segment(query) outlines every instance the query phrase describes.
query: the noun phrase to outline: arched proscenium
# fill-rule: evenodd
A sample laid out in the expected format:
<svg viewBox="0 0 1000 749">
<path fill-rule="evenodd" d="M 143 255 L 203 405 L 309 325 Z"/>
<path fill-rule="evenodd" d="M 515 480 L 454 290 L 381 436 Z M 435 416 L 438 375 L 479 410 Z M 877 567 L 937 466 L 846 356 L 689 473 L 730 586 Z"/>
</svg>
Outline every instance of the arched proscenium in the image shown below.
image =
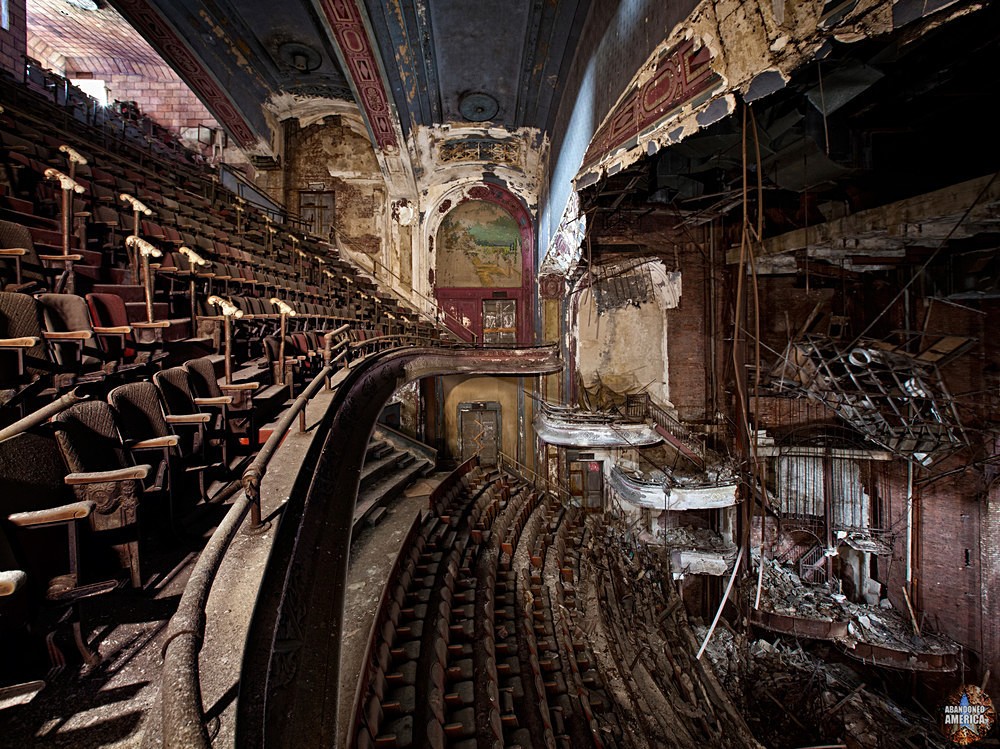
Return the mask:
<svg viewBox="0 0 1000 749">
<path fill-rule="evenodd" d="M 395 349 L 361 363 L 341 385 L 313 441 L 285 507 L 264 576 L 247 639 L 240 685 L 236 744 L 242 747 L 333 746 L 336 741 L 340 654 L 344 600 L 353 515 L 365 453 L 379 413 L 393 392 L 405 383 L 425 377 L 452 374 L 526 375 L 555 373 L 563 368 L 555 346 L 513 349 Z"/>
</svg>

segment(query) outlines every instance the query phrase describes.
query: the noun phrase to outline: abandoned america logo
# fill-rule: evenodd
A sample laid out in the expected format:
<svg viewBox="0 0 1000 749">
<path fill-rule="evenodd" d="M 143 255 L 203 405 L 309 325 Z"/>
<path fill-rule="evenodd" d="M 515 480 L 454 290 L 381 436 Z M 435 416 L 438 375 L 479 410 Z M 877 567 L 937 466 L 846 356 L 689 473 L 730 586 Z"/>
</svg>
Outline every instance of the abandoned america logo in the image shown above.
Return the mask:
<svg viewBox="0 0 1000 749">
<path fill-rule="evenodd" d="M 996 717 L 995 709 L 989 696 L 979 687 L 972 685 L 965 685 L 956 690 L 949 698 L 942 709 L 942 731 L 953 744 L 965 746 L 973 744 L 985 738 L 991 729 Z"/>
</svg>

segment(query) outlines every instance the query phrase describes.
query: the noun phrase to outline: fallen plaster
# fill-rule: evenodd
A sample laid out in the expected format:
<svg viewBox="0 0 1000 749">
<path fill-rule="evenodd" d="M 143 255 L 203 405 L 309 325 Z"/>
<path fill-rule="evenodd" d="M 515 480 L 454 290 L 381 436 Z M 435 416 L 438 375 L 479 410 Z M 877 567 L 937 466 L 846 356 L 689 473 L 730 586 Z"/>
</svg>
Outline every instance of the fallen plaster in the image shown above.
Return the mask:
<svg viewBox="0 0 1000 749">
<path fill-rule="evenodd" d="M 870 662 L 875 653 L 882 665 L 924 671 L 950 671 L 956 668 L 959 645 L 946 637 L 925 631 L 917 633 L 911 623 L 893 609 L 886 598 L 876 607 L 851 602 L 830 583 L 806 584 L 793 572 L 772 559 L 764 559 L 759 611 L 793 619 L 833 624 L 830 639 L 838 641 L 849 655 L 867 656 Z M 756 617 L 756 623 L 767 628 L 783 632 L 784 620 L 765 617 Z M 759 563 L 759 558 L 754 551 L 754 560 Z"/>
</svg>

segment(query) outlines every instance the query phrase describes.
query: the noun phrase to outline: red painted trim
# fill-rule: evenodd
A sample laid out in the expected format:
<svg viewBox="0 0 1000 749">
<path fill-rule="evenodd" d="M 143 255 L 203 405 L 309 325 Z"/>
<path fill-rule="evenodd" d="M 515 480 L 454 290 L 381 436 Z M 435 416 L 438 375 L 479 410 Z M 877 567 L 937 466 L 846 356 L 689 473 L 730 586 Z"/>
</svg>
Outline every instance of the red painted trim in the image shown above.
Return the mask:
<svg viewBox="0 0 1000 749">
<path fill-rule="evenodd" d="M 246 148 L 254 148 L 260 139 L 248 122 L 185 43 L 146 0 L 115 0 L 114 6 L 161 55 L 194 92 L 206 107 L 226 129 L 233 138 Z"/>
<path fill-rule="evenodd" d="M 468 190 L 465 197 L 449 207 L 448 212 L 467 201 L 476 200 L 494 203 L 506 211 L 517 223 L 521 237 L 522 266 L 522 283 L 520 287 L 451 287 L 435 288 L 435 296 L 441 307 L 447 309 L 449 303 L 463 306 L 469 310 L 475 302 L 475 314 L 469 314 L 471 322 L 470 328 L 482 340 L 482 301 L 494 298 L 494 292 L 505 291 L 507 299 L 514 299 L 517 303 L 517 343 L 527 345 L 532 342 L 534 326 L 534 277 L 535 233 L 530 213 L 520 199 L 507 189 L 493 184 L 480 184 Z M 461 336 L 462 331 L 454 330 Z"/>
<path fill-rule="evenodd" d="M 592 166 L 651 126 L 666 119 L 681 106 L 719 82 L 722 78 L 711 68 L 712 54 L 706 45 L 697 45 L 695 39 L 689 39 L 665 52 L 653 63 L 647 63 L 642 71 L 655 66 L 655 73 L 640 86 L 633 82 L 632 89 L 605 121 L 593 138 L 583 161 L 584 169 Z"/>
<path fill-rule="evenodd" d="M 356 0 L 321 0 L 321 5 L 346 64 L 348 74 L 354 82 L 359 102 L 366 113 L 369 125 L 376 143 L 380 150 L 394 152 L 398 147 L 392 113 L 377 61 Z"/>
</svg>

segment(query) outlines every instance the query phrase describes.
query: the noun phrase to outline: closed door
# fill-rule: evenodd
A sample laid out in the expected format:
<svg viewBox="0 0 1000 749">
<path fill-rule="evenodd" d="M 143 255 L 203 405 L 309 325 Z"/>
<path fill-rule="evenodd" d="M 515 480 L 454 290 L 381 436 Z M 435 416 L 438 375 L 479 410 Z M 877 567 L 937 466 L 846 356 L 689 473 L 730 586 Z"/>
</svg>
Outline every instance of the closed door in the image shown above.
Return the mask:
<svg viewBox="0 0 1000 749">
<path fill-rule="evenodd" d="M 481 466 L 497 466 L 500 449 L 500 407 L 498 403 L 464 403 L 459 405 L 459 422 L 461 457 L 463 462 L 478 453 Z"/>
</svg>

